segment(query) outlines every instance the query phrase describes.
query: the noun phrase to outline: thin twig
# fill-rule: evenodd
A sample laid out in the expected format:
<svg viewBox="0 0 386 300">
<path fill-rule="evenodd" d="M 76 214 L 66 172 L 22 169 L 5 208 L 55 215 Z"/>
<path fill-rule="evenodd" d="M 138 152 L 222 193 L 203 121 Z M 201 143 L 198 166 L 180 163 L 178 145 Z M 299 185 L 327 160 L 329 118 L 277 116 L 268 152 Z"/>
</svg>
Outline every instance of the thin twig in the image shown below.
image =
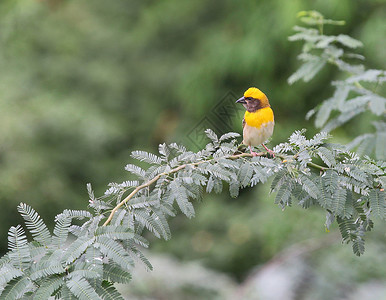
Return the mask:
<svg viewBox="0 0 386 300">
<path fill-rule="evenodd" d="M 323 172 L 327 169 L 331 169 L 330 168 L 321 166 L 315 163 L 311 162 L 307 163 L 308 166 L 314 168 L 315 168 Z"/>
</svg>

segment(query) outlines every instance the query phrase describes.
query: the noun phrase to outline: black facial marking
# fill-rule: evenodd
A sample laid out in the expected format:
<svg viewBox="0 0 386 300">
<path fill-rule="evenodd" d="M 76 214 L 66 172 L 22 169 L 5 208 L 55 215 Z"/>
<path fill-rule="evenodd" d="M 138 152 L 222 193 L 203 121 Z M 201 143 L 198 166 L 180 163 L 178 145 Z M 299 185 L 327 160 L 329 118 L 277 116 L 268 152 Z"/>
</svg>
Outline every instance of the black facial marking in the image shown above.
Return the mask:
<svg viewBox="0 0 386 300">
<path fill-rule="evenodd" d="M 248 100 L 247 101 L 247 111 L 250 112 L 254 112 L 259 109 L 263 108 L 261 101 L 257 99 L 250 97 L 248 97 L 244 99 Z"/>
</svg>

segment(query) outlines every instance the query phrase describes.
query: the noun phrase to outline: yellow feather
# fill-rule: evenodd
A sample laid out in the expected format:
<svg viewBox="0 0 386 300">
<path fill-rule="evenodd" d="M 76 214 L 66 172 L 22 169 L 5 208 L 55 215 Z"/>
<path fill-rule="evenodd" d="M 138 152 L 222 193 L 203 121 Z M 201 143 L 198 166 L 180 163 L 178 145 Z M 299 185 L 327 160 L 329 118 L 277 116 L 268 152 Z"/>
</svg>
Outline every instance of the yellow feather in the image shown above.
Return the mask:
<svg viewBox="0 0 386 300">
<path fill-rule="evenodd" d="M 267 99 L 266 95 L 260 90 L 258 88 L 252 87 L 245 91 L 244 96 L 246 98 L 251 97 L 257 99 Z"/>
<path fill-rule="evenodd" d="M 246 111 L 245 114 L 245 121 L 248 125 L 253 127 L 260 128 L 263 124 L 274 121 L 274 117 L 272 109 L 269 107 L 265 107 L 254 112 L 250 112 Z"/>
</svg>

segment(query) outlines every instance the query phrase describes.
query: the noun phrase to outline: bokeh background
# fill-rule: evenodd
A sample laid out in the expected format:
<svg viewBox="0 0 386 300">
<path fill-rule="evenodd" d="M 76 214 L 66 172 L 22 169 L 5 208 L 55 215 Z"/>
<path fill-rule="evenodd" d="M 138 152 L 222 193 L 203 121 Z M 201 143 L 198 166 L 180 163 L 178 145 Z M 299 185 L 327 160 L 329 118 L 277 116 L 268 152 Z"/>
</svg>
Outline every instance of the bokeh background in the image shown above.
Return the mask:
<svg viewBox="0 0 386 300">
<path fill-rule="evenodd" d="M 109 182 L 121 182 L 127 177 L 122 167 L 130 161 L 129 151 L 139 149 L 155 152 L 161 142 L 181 142 L 193 150 L 196 144 L 188 136 L 201 120 L 229 95 L 239 97 L 249 86 L 257 86 L 266 93 L 275 112 L 276 126 L 271 145 L 283 142 L 296 129 L 307 128 L 309 137 L 316 131 L 312 123 L 304 119 L 306 112 L 331 95 L 330 80 L 339 76 L 334 68 L 328 67 L 309 83 L 297 83 L 290 87 L 285 80 L 300 66 L 296 58 L 301 46 L 287 40 L 297 22 L 296 15 L 298 11 L 316 9 L 330 19 L 346 20 L 346 25 L 338 28 L 326 27 L 327 32 L 348 34 L 364 42 L 363 54 L 368 68 L 385 68 L 386 30 L 386 4 L 384 0 L 263 0 L 259 1 L 203 0 L 186 1 L 174 0 L 153 1 L 135 0 L 1 0 L 0 8 L 0 253 L 6 252 L 8 227 L 22 222 L 16 211 L 17 204 L 22 201 L 32 205 L 52 228 L 54 216 L 66 208 L 85 209 L 88 203 L 86 183 L 92 183 L 97 195 L 102 195 Z M 220 195 L 206 195 L 201 203 L 195 203 L 198 215 L 191 221 L 180 215 L 171 221 L 173 238 L 166 242 L 151 238 L 150 258 L 156 271 L 148 273 L 138 265 L 132 284 L 121 289 L 129 299 L 346 299 L 386 299 L 386 249 L 385 224 L 376 220 L 376 230 L 368 235 L 366 255 L 359 258 L 353 255 L 350 246 L 341 245 L 336 226 L 327 234 L 324 228 L 324 211 L 316 209 L 305 211 L 296 206 L 282 211 L 274 203 L 267 184 L 250 189 L 245 189 L 237 199 L 231 199 L 226 192 Z M 367 117 L 356 119 L 333 133 L 335 141 L 345 143 L 359 133 L 371 128 Z M 241 131 L 241 120 L 236 119 L 228 124 L 209 118 L 218 131 Z"/>
</svg>

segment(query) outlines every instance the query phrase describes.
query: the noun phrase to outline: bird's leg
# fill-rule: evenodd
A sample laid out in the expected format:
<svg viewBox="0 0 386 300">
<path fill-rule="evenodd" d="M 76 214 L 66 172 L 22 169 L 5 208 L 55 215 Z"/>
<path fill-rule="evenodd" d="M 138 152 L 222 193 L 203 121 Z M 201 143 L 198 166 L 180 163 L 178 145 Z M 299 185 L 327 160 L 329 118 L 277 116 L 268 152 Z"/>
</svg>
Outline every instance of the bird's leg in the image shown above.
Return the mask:
<svg viewBox="0 0 386 300">
<path fill-rule="evenodd" d="M 273 151 L 265 146 L 263 143 L 262 145 L 272 157 L 275 157 L 275 155 Z"/>
<path fill-rule="evenodd" d="M 255 152 L 251 150 L 253 149 L 252 148 L 250 144 L 249 146 L 250 152 L 254 158 L 255 157 L 259 155 Z"/>
</svg>

